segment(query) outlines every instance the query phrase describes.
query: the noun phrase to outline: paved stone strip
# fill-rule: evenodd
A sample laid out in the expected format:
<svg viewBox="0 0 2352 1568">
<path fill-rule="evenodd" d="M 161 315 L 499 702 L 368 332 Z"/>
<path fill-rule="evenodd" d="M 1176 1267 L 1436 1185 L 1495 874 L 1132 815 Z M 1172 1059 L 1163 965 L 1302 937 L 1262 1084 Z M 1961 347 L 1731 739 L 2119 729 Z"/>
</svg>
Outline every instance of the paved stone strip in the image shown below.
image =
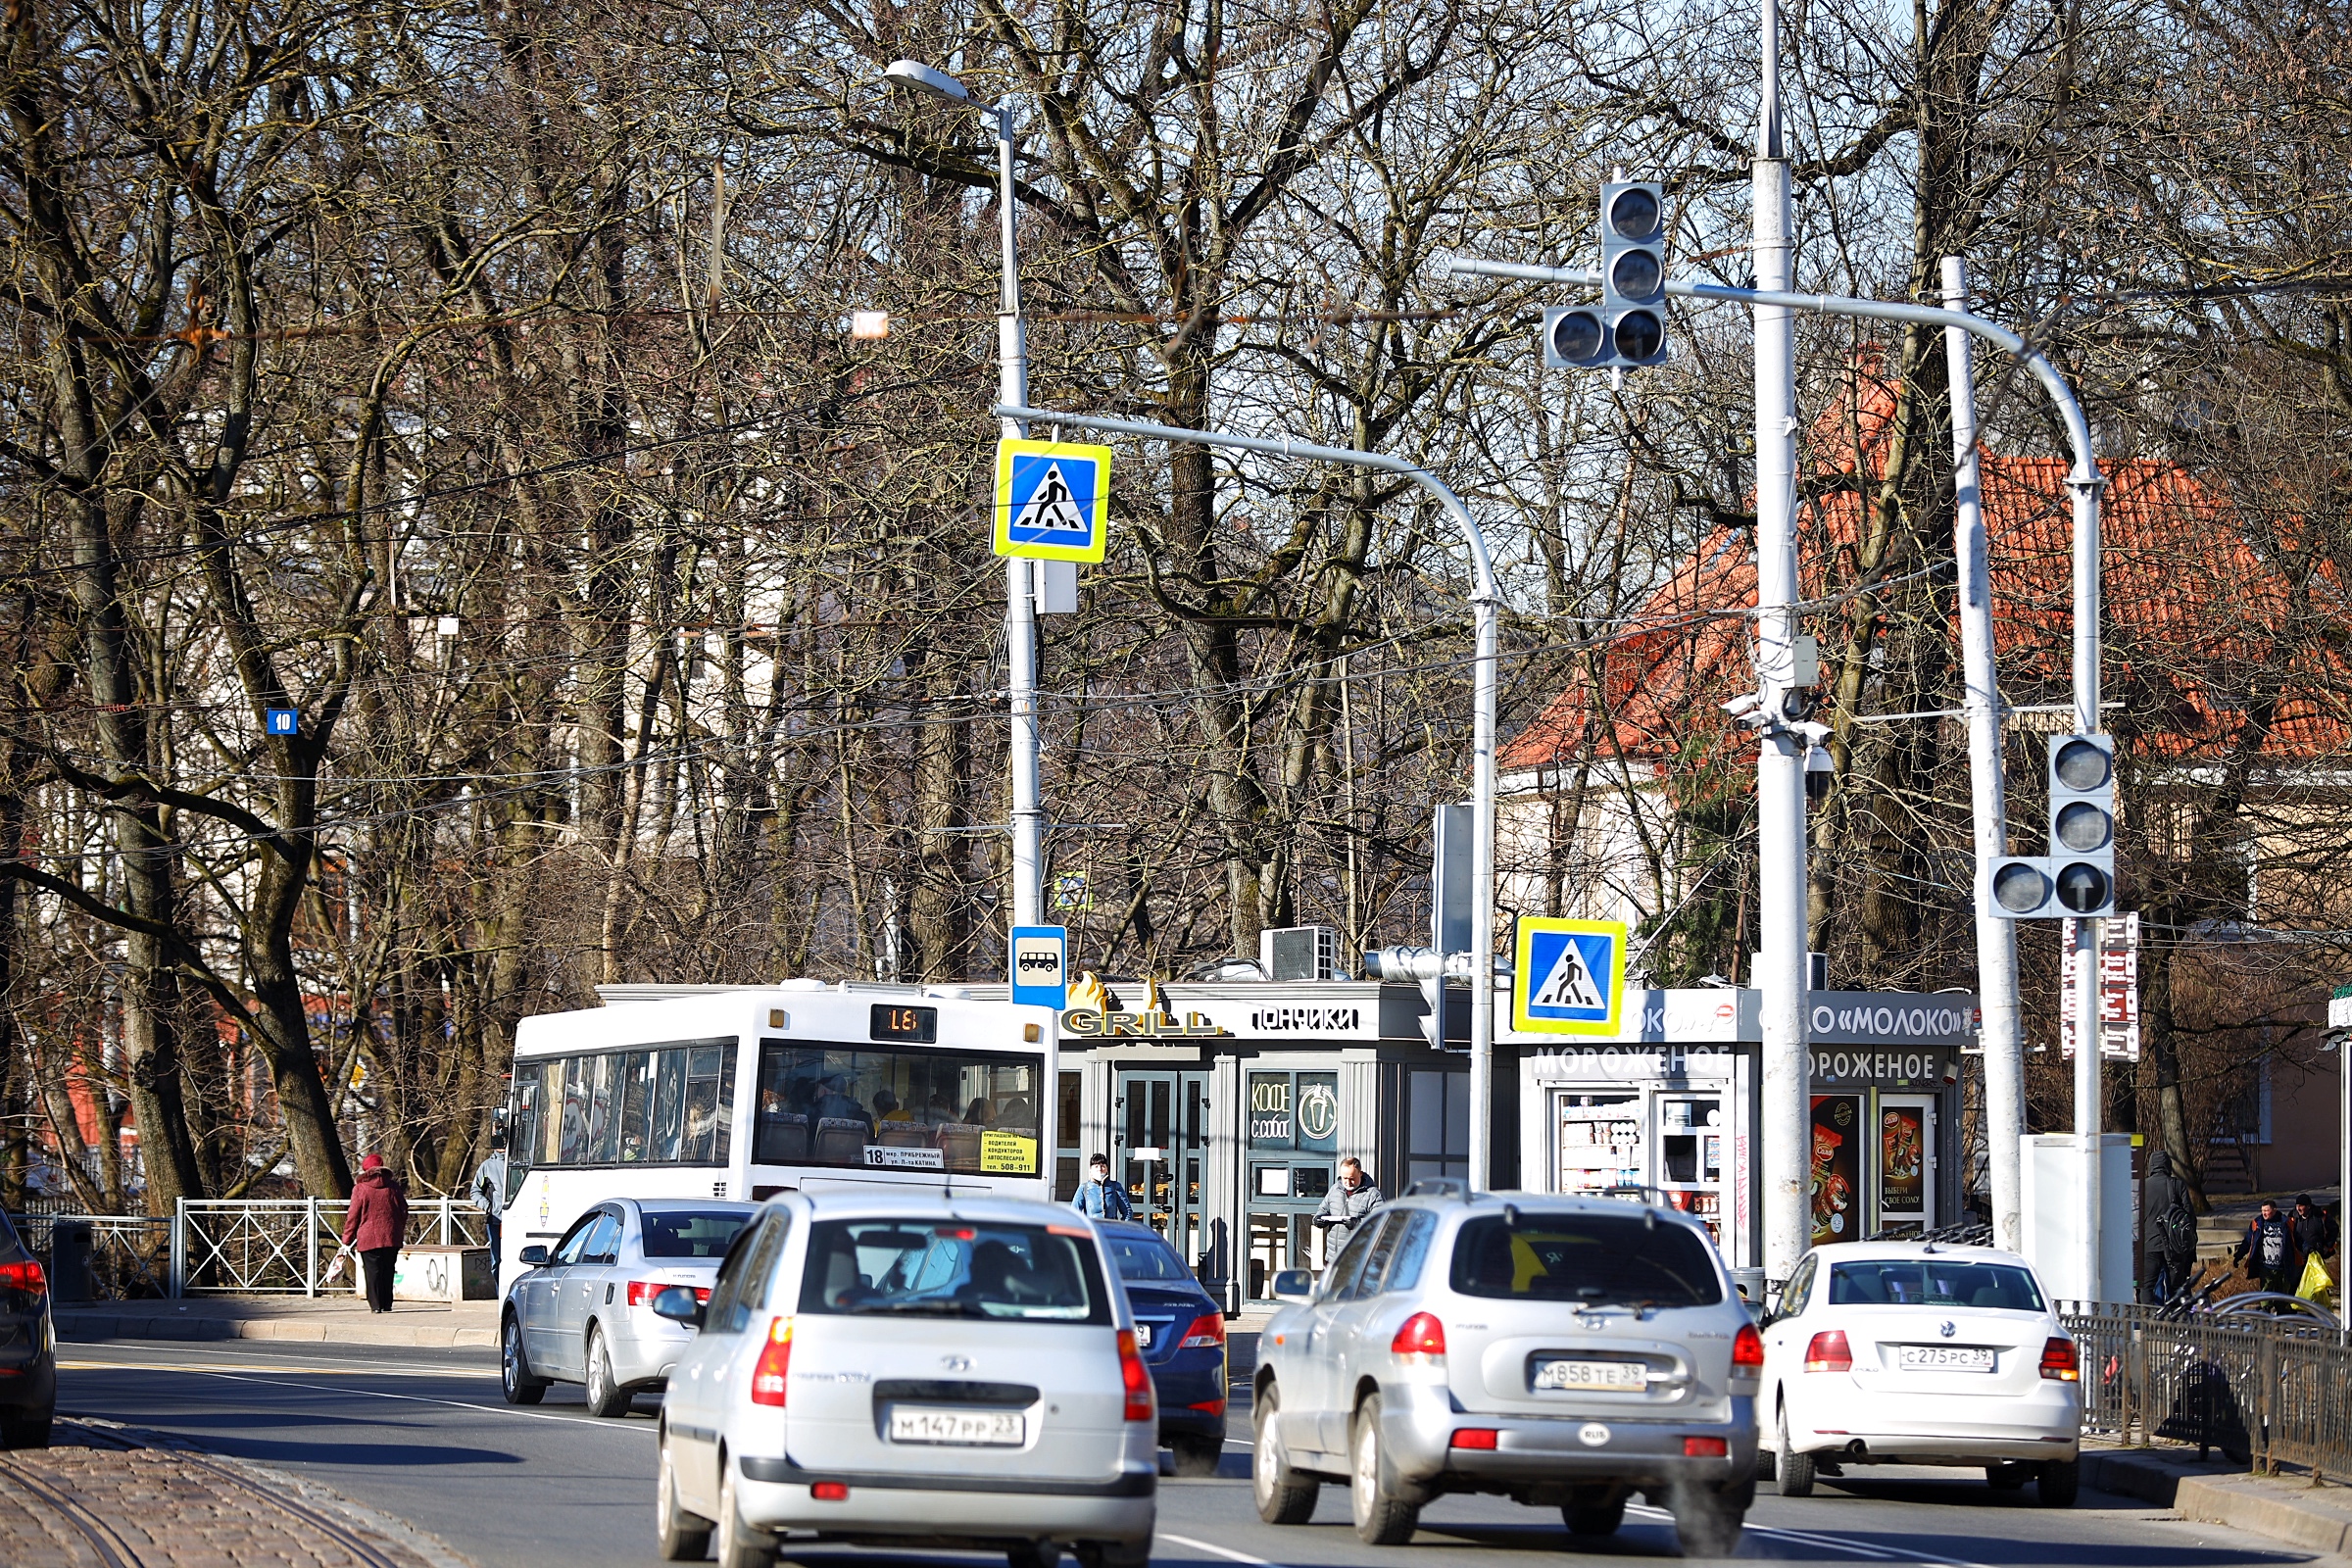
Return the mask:
<svg viewBox="0 0 2352 1568">
<path fill-rule="evenodd" d="M 312 1483 L 187 1451 L 184 1447 L 118 1446 L 138 1440 L 129 1430 L 60 1421 L 54 1448 L 0 1453 L 0 1562 L 11 1568 L 470 1568 L 464 1558 L 404 1523 L 377 1516 Z"/>
</svg>

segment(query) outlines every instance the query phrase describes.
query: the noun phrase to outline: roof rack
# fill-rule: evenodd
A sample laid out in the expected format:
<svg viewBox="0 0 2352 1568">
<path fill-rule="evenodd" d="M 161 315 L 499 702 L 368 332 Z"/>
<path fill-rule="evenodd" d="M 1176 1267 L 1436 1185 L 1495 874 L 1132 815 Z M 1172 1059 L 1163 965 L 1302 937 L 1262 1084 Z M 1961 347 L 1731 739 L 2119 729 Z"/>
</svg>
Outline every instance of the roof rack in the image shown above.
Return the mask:
<svg viewBox="0 0 2352 1568">
<path fill-rule="evenodd" d="M 1469 1185 L 1465 1178 L 1446 1176 L 1434 1176 L 1418 1178 L 1410 1184 L 1403 1197 L 1435 1197 L 1466 1199 L 1470 1196 Z"/>
</svg>

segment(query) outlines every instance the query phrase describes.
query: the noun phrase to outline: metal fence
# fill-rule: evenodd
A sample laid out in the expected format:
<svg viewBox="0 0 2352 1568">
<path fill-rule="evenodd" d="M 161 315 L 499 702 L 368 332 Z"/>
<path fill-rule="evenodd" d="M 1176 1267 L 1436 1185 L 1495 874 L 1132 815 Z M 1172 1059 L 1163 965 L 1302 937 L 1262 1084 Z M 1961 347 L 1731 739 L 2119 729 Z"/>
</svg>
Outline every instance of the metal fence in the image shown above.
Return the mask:
<svg viewBox="0 0 2352 1568">
<path fill-rule="evenodd" d="M 55 1229 L 59 1222 L 78 1223 L 87 1229 L 87 1289 L 97 1298 L 111 1299 L 159 1298 L 172 1294 L 171 1264 L 175 1224 L 171 1217 L 97 1215 L 43 1210 L 9 1216 L 25 1245 L 48 1266 L 55 1269 Z"/>
<path fill-rule="evenodd" d="M 2061 1303 L 2061 1318 L 2079 1342 L 2086 1427 L 2122 1442 L 2145 1445 L 2160 1438 L 2199 1445 L 2201 1457 L 2215 1450 L 2261 1473 L 2287 1462 L 2341 1477 L 2352 1477 L 2352 1351 L 2332 1330 L 2284 1318 L 2274 1324 L 2228 1318 L 2167 1316 L 2149 1307 Z"/>
<path fill-rule="evenodd" d="M 287 1200 L 182 1200 L 172 1222 L 172 1294 L 303 1294 L 352 1293 L 362 1289 L 355 1261 L 333 1267 L 347 1207 L 345 1200 L 308 1199 Z M 485 1246 L 485 1216 L 464 1199 L 412 1200 L 404 1246 Z"/>
</svg>

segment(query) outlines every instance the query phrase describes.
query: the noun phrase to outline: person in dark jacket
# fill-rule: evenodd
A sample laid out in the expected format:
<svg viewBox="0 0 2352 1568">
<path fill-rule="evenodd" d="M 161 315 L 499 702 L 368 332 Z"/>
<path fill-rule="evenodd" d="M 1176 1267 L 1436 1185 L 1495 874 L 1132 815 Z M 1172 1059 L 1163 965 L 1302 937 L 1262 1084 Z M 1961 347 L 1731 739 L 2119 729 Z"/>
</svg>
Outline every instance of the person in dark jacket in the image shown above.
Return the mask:
<svg viewBox="0 0 2352 1568">
<path fill-rule="evenodd" d="M 408 1209 L 404 1187 L 385 1169 L 381 1155 L 372 1152 L 364 1158 L 340 1239 L 360 1254 L 370 1312 L 382 1313 L 391 1311 L 394 1265 L 405 1237 Z"/>
<path fill-rule="evenodd" d="M 2195 1262 L 2196 1221 L 2185 1182 L 2175 1172 L 2168 1152 L 2159 1149 L 2150 1154 L 2142 1190 L 2142 1253 L 2147 1277 L 2146 1299 L 2149 1304 L 2162 1304 L 2183 1287 Z"/>
<path fill-rule="evenodd" d="M 1311 1223 L 1325 1231 L 1324 1257 L 1326 1267 L 1336 1260 L 1364 1215 L 1385 1200 L 1378 1187 L 1370 1181 L 1355 1156 L 1347 1156 L 1340 1162 L 1338 1182 L 1329 1190 Z"/>
<path fill-rule="evenodd" d="M 2293 1295 L 2300 1280 L 2304 1258 L 2297 1246 L 2291 1220 L 2279 1213 L 2276 1201 L 2266 1200 L 2232 1253 L 2235 1260 L 2246 1265 L 2261 1290 Z"/>
<path fill-rule="evenodd" d="M 2326 1210 L 2317 1206 L 2308 1194 L 2299 1194 L 2288 1217 L 2293 1228 L 2297 1247 L 2305 1256 L 2316 1255 L 2324 1258 L 2335 1250 L 2337 1239 L 2337 1228 L 2333 1217 Z"/>
</svg>

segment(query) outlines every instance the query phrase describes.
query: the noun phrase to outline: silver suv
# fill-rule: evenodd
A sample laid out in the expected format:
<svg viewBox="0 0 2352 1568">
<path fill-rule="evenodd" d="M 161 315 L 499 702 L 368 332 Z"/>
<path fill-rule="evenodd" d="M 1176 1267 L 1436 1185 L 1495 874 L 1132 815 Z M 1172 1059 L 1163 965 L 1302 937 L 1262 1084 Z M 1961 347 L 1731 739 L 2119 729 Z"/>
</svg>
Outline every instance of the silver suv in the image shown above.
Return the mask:
<svg viewBox="0 0 2352 1568">
<path fill-rule="evenodd" d="M 1495 1493 L 1535 1506 L 1559 1506 L 1573 1535 L 1602 1537 L 1618 1529 L 1629 1496 L 1638 1491 L 1672 1511 L 1686 1555 L 1724 1556 L 1734 1549 L 1755 1490 L 1761 1340 L 1704 1231 L 1674 1208 L 1646 1202 L 1502 1193 L 1468 1196 L 1459 1181 L 1426 1182 L 1368 1216 L 1318 1285 L 1300 1270 L 1277 1276 L 1277 1298 L 1294 1300 L 1265 1325 L 1254 1383 L 1253 1493 L 1260 1516 L 1271 1524 L 1304 1524 L 1326 1479 L 1349 1484 L 1356 1534 L 1370 1545 L 1408 1541 L 1424 1504 L 1447 1492 Z"/>
</svg>

